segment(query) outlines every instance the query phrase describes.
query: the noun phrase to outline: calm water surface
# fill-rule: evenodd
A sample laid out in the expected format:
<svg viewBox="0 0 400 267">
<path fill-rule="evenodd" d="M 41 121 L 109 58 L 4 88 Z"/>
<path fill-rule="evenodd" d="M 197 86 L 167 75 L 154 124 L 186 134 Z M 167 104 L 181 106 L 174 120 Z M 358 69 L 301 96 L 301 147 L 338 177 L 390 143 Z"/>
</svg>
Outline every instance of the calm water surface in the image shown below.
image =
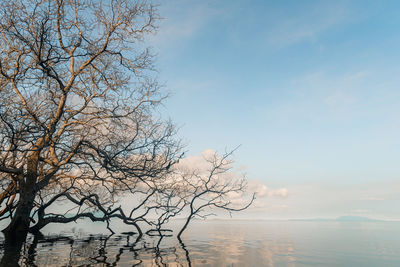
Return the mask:
<svg viewBox="0 0 400 267">
<path fill-rule="evenodd" d="M 48 229 L 44 239 L 30 237 L 24 247 L 20 261 L 21 266 L 400 266 L 400 222 L 333 222 L 289 221 L 230 221 L 208 221 L 194 222 L 183 236 L 184 244 L 180 243 L 173 237 L 160 239 L 156 237 L 150 238 L 136 242 L 135 235 L 130 236 L 125 234 L 111 236 L 95 234 L 101 226 L 97 225 L 86 228 L 63 229 L 61 237 L 50 233 L 59 233 L 60 229 L 54 228 Z M 0 246 L 0 254 L 3 254 L 3 246 Z"/>
</svg>

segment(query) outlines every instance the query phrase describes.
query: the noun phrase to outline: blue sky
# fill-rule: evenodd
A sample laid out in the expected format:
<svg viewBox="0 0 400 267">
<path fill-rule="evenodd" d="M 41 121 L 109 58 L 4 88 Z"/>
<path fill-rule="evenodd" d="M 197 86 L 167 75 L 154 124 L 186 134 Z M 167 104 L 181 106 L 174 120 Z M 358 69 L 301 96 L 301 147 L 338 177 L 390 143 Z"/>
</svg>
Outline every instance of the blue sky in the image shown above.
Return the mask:
<svg viewBox="0 0 400 267">
<path fill-rule="evenodd" d="M 395 1 L 203 1 L 174 0 L 161 3 L 159 10 L 162 17 L 158 34 L 150 39 L 156 53 L 160 79 L 171 94 L 162 111 L 180 126 L 180 134 L 186 142 L 189 155 L 197 155 L 208 148 L 220 151 L 242 145 L 234 156 L 238 166 L 245 166 L 248 180 L 256 180 L 272 188 L 288 188 L 289 195 L 284 198 L 271 197 L 263 200 L 264 205 L 247 212 L 253 216 L 269 218 L 332 217 L 344 215 L 357 215 L 390 219 L 400 219 L 398 208 L 400 203 L 400 52 L 400 17 L 398 13 L 400 2 Z"/>
</svg>

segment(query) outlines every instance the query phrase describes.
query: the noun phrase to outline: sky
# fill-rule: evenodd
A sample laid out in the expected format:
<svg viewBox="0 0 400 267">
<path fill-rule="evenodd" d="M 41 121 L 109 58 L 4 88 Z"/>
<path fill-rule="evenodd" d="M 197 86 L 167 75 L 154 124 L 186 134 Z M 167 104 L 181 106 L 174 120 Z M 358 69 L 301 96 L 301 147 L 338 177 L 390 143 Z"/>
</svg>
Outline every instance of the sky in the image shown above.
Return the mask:
<svg viewBox="0 0 400 267">
<path fill-rule="evenodd" d="M 149 42 L 156 53 L 160 80 L 171 95 L 159 112 L 171 118 L 180 129 L 179 134 L 187 145 L 185 149 L 188 156 L 196 156 L 209 149 L 221 152 L 240 146 L 234 156 L 237 168 L 245 171 L 250 184 L 260 184 L 272 192 L 287 190 L 287 194 L 265 194 L 257 199 L 258 203 L 242 215 L 251 218 L 277 219 L 284 218 L 331 218 L 348 215 L 394 220 L 400 220 L 400 87 L 400 17 L 398 13 L 400 1 L 276 1 L 173 0 L 160 2 L 159 11 L 162 18 L 157 36 L 150 36 Z"/>
</svg>

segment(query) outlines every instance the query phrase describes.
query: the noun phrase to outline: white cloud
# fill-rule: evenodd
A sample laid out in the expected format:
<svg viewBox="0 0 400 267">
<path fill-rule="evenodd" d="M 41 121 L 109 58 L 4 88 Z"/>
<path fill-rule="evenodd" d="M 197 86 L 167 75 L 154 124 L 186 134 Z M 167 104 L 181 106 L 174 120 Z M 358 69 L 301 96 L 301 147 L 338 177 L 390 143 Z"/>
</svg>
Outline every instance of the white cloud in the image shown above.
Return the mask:
<svg viewBox="0 0 400 267">
<path fill-rule="evenodd" d="M 288 189 L 286 188 L 279 188 L 281 189 L 273 190 L 270 192 L 271 197 L 272 196 L 276 196 L 285 198 L 288 197 L 289 193 Z"/>
<path fill-rule="evenodd" d="M 255 193 L 257 198 L 265 198 L 269 197 L 280 198 L 287 198 L 289 195 L 289 190 L 285 187 L 273 189 L 270 188 L 261 182 L 249 179 L 248 182 L 248 186 L 246 194 L 236 193 L 231 193 L 230 197 L 232 201 L 239 204 L 248 201 L 247 198 L 244 202 L 240 199 L 243 199 L 244 195 Z M 175 168 L 191 171 L 196 170 L 197 173 L 202 174 L 207 174 L 210 169 L 210 162 L 206 161 L 212 159 L 216 155 L 216 151 L 212 149 L 207 149 L 202 152 L 201 155 L 189 156 L 181 160 Z M 235 170 L 233 161 L 231 165 L 232 169 L 222 175 L 217 176 L 220 179 L 235 179 L 243 176 L 242 172 L 246 169 L 243 165 L 236 169 Z"/>
<path fill-rule="evenodd" d="M 260 181 L 254 181 L 254 180 L 249 182 L 249 191 L 255 192 L 257 197 L 261 198 L 268 197 L 279 197 L 284 198 L 288 197 L 289 193 L 288 189 L 286 188 L 281 188 L 272 190 L 265 185 L 259 182 Z"/>
<path fill-rule="evenodd" d="M 208 149 L 203 151 L 200 155 L 197 155 L 189 156 L 180 160 L 176 167 L 176 168 L 180 169 L 195 170 L 199 173 L 205 173 L 209 171 L 211 167 L 210 164 L 209 160 L 210 160 L 216 155 L 216 151 L 212 149 Z"/>
</svg>

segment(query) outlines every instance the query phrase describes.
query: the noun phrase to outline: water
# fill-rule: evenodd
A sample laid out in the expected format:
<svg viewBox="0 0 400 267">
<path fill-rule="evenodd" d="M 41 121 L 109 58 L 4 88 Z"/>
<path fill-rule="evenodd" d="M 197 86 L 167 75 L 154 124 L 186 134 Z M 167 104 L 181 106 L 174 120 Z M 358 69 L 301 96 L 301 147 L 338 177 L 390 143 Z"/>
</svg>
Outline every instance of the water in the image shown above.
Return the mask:
<svg viewBox="0 0 400 267">
<path fill-rule="evenodd" d="M 56 232 L 57 227 L 50 229 L 45 239 L 38 239 L 30 236 L 23 249 L 20 261 L 20 266 L 400 266 L 400 222 L 341 222 L 329 221 L 323 222 L 301 221 L 209 221 L 193 222 L 183 237 L 184 243 L 179 243 L 175 237 L 166 237 L 160 240 L 157 236 L 136 242 L 135 234 L 131 236 L 122 234 L 110 236 L 88 234 L 86 230 L 76 228 L 69 230 L 64 230 L 61 238 L 49 233 Z M 3 247 L 0 248 L 2 254 Z"/>
</svg>

